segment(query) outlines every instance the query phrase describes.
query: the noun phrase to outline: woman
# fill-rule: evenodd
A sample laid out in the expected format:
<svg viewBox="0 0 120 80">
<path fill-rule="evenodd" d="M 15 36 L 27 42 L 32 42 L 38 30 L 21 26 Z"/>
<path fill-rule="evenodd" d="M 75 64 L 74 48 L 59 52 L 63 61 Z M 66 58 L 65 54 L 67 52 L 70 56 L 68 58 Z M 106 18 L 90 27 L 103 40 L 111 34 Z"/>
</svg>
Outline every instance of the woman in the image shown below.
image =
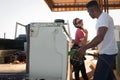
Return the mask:
<svg viewBox="0 0 120 80">
<path fill-rule="evenodd" d="M 73 24 L 77 29 L 75 34 L 75 38 L 74 43 L 72 49 L 76 49 L 83 45 L 85 45 L 87 42 L 87 38 L 88 32 L 85 28 L 84 30 L 83 23 L 82 19 L 76 18 L 73 20 Z M 79 75 L 79 71 L 81 71 L 83 79 L 85 80 L 89 80 L 88 79 L 86 72 L 85 63 L 84 62 L 85 58 L 82 54 L 80 59 L 79 57 L 79 60 L 76 60 L 77 56 L 75 56 L 71 57 L 71 61 L 70 59 L 72 66 L 73 64 L 73 68 L 75 73 L 75 80 L 80 80 Z"/>
</svg>

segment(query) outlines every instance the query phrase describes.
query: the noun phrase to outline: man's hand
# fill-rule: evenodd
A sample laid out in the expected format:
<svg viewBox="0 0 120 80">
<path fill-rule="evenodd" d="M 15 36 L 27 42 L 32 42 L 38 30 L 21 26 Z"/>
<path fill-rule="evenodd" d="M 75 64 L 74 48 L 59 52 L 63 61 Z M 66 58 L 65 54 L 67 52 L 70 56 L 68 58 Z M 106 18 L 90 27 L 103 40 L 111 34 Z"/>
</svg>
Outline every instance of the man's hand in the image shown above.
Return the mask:
<svg viewBox="0 0 120 80">
<path fill-rule="evenodd" d="M 81 46 L 78 50 L 77 48 L 77 52 L 75 56 L 79 58 L 82 58 L 86 53 L 86 46 Z"/>
</svg>

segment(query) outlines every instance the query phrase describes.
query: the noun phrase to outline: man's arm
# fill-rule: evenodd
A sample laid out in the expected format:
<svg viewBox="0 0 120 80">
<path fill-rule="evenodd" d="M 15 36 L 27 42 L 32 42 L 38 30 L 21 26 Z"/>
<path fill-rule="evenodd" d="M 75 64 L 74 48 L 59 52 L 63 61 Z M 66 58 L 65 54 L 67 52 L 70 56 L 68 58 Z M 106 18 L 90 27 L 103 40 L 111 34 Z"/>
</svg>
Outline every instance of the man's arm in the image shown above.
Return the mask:
<svg viewBox="0 0 120 80">
<path fill-rule="evenodd" d="M 98 32 L 96 36 L 97 37 L 92 38 L 94 39 L 86 45 L 85 46 L 81 46 L 77 51 L 79 53 L 75 55 L 79 57 L 80 57 L 81 52 L 83 54 L 85 54 L 85 51 L 90 48 L 95 47 L 100 43 L 102 42 L 106 33 L 108 29 L 107 27 L 103 26 L 102 28 L 101 26 L 98 30 Z"/>
<path fill-rule="evenodd" d="M 108 29 L 109 28 L 102 26 L 104 27 L 100 27 L 98 30 L 97 36 L 93 38 L 93 40 L 89 43 L 86 45 L 86 49 L 93 48 L 91 47 L 96 47 L 98 44 L 102 42 L 106 33 Z"/>
</svg>

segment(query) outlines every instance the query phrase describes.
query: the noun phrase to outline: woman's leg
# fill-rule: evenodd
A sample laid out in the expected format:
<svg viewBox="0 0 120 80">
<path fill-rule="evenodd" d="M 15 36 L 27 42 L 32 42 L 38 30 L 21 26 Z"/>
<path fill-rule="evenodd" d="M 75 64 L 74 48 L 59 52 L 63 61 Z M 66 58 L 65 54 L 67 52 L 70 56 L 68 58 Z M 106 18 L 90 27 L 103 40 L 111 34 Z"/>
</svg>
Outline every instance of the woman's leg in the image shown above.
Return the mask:
<svg viewBox="0 0 120 80">
<path fill-rule="evenodd" d="M 81 73 L 84 80 L 88 80 L 88 77 L 86 71 L 85 64 L 84 61 L 80 67 Z"/>
<path fill-rule="evenodd" d="M 74 72 L 75 80 L 80 80 L 79 75 L 79 67 L 77 66 L 73 66 L 74 70 Z"/>
</svg>

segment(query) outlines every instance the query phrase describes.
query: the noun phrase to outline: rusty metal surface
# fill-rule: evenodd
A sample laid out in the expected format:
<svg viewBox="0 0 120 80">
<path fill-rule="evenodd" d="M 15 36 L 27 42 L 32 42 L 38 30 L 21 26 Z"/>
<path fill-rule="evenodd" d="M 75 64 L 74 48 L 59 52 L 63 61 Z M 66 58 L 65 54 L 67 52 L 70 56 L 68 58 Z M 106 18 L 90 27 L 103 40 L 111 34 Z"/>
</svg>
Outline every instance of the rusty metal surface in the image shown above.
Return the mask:
<svg viewBox="0 0 120 80">
<path fill-rule="evenodd" d="M 51 10 L 51 11 L 55 12 L 64 11 L 73 11 L 86 10 L 86 6 L 85 8 L 86 3 L 90 1 L 91 0 L 45 0 L 46 3 Z M 98 2 L 98 4 L 99 2 L 103 9 L 105 9 L 102 7 L 106 7 L 107 5 L 108 9 L 120 9 L 120 0 L 97 0 Z"/>
</svg>

